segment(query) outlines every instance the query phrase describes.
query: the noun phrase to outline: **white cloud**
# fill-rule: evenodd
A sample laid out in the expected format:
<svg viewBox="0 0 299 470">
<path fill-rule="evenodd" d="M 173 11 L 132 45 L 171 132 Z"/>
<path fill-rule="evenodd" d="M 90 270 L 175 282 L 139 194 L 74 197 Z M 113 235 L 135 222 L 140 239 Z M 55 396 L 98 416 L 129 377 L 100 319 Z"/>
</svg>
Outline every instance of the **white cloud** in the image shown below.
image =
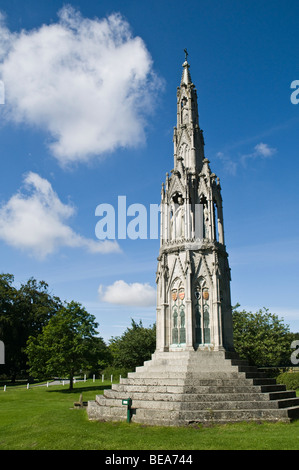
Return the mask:
<svg viewBox="0 0 299 470">
<path fill-rule="evenodd" d="M 156 304 L 156 290 L 151 286 L 147 283 L 143 284 L 139 283 L 134 283 L 128 284 L 122 280 L 117 280 L 111 286 L 104 287 L 100 284 L 98 291 L 102 301 L 114 304 L 124 305 L 131 306 L 140 306 L 144 307 L 153 306 Z"/>
<path fill-rule="evenodd" d="M 157 91 L 158 79 L 152 70 L 152 60 L 142 39 L 132 35 L 129 24 L 117 13 L 103 19 L 91 19 L 83 18 L 80 13 L 69 5 L 62 8 L 58 13 L 59 21 L 36 29 L 12 34 L 4 24 L 3 14 L 0 18 L 0 76 L 5 83 L 6 97 L 5 116 L 13 122 L 29 124 L 47 131 L 51 137 L 49 148 L 62 165 L 85 161 L 95 156 L 112 151 L 119 147 L 132 147 L 144 142 L 145 134 L 146 116 L 152 111 L 153 96 Z"/>
<path fill-rule="evenodd" d="M 9 201 L 0 207 L 0 238 L 8 244 L 16 248 L 24 250 L 42 259 L 54 252 L 61 247 L 82 248 L 95 253 L 106 253 L 114 251 L 120 251 L 118 244 L 110 241 L 98 242 L 84 237 L 76 233 L 72 229 L 65 221 L 75 214 L 75 209 L 72 205 L 62 203 L 49 182 L 35 173 L 31 172 L 26 175 L 24 182 L 24 189 L 28 192 L 25 194 L 20 191 L 11 197 Z"/>
<path fill-rule="evenodd" d="M 215 156 L 221 161 L 226 172 L 231 175 L 236 175 L 238 168 L 240 164 L 245 167 L 248 160 L 252 160 L 258 158 L 264 159 L 272 157 L 277 151 L 275 148 L 271 148 L 268 144 L 261 142 L 254 147 L 252 152 L 247 154 L 243 154 L 237 158 L 233 159 L 228 155 L 223 152 L 219 151 Z"/>
<path fill-rule="evenodd" d="M 272 156 L 276 151 L 276 149 L 272 148 L 271 148 L 266 144 L 261 142 L 254 147 L 255 152 L 254 155 L 257 156 L 261 156 L 266 158 Z"/>
<path fill-rule="evenodd" d="M 251 159 L 262 158 L 268 158 L 272 156 L 276 153 L 276 149 L 274 148 L 269 147 L 269 145 L 262 142 L 261 142 L 254 147 L 254 151 L 251 153 L 242 155 L 240 159 L 241 163 L 245 165 L 247 160 Z"/>
</svg>

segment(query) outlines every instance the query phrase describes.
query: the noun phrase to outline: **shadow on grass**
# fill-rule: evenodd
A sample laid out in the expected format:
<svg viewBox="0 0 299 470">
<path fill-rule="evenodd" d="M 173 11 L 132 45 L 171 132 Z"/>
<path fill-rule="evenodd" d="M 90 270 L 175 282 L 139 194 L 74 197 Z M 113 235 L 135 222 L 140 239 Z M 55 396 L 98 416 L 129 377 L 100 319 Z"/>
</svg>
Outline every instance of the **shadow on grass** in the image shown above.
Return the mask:
<svg viewBox="0 0 299 470">
<path fill-rule="evenodd" d="M 76 394 L 91 391 L 104 390 L 111 389 L 111 385 L 104 385 L 100 386 L 98 385 L 94 385 L 96 386 L 79 387 L 75 387 L 71 390 L 68 388 L 64 388 L 60 390 L 55 389 L 55 390 L 48 389 L 49 394 L 50 393 L 52 392 L 66 394 L 71 394 L 75 393 Z"/>
<path fill-rule="evenodd" d="M 1 380 L 0 383 L 0 387 L 4 387 L 2 386 L 6 385 L 10 387 L 15 387 L 27 385 L 28 381 L 29 380 L 19 380 L 15 382 L 11 382 L 10 380 Z"/>
</svg>

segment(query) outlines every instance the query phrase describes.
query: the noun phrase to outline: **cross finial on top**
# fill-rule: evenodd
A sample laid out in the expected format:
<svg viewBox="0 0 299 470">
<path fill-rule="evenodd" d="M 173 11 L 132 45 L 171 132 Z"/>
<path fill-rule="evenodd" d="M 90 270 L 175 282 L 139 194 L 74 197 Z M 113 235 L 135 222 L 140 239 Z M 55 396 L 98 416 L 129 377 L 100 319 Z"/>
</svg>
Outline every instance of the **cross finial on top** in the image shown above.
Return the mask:
<svg viewBox="0 0 299 470">
<path fill-rule="evenodd" d="M 187 61 L 187 58 L 189 54 L 188 53 L 186 48 L 184 49 L 185 55 L 185 61 Z"/>
</svg>

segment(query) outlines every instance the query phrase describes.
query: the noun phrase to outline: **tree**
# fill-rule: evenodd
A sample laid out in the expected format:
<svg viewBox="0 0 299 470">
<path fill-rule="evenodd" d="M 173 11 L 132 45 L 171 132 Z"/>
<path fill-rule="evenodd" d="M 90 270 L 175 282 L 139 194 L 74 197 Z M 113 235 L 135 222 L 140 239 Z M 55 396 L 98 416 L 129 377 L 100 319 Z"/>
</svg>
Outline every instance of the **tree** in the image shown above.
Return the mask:
<svg viewBox="0 0 299 470">
<path fill-rule="evenodd" d="M 68 374 L 70 381 L 70 389 L 73 390 L 73 382 L 74 374 L 82 369 L 88 370 L 96 365 L 101 358 L 99 355 L 103 349 L 103 340 L 95 336 L 98 325 L 95 321 L 95 317 L 87 312 L 82 305 L 73 301 L 64 306 L 52 316 L 47 325 L 43 327 L 42 332 L 36 337 L 30 336 L 28 340 L 26 351 L 28 355 L 29 373 L 35 377 L 45 377 Z"/>
<path fill-rule="evenodd" d="M 279 319 L 277 315 L 270 313 L 268 309 L 264 308 L 255 313 L 237 310 L 240 305 L 236 305 L 233 310 L 234 346 L 240 357 L 248 360 L 250 364 L 261 366 L 276 366 L 289 365 L 292 351 L 290 347 L 291 343 L 294 338 L 294 334 L 290 333 L 289 326 L 284 324 L 282 319 Z"/>
<path fill-rule="evenodd" d="M 156 329 L 155 325 L 145 328 L 143 325 L 141 320 L 137 324 L 132 318 L 131 323 L 131 327 L 126 330 L 121 337 L 112 337 L 109 343 L 109 347 L 113 359 L 111 364 L 115 367 L 131 370 L 138 366 L 143 365 L 144 361 L 151 359 L 151 354 L 155 351 L 156 343 Z"/>
<path fill-rule="evenodd" d="M 14 276 L 10 274 L 0 274 L 0 339 L 5 343 L 5 365 L 3 369 L 6 374 L 14 381 L 17 375 L 25 372 L 27 357 L 24 351 L 29 335 L 37 335 L 55 312 L 61 307 L 62 303 L 58 297 L 54 297 L 49 293 L 47 284 L 43 281 L 38 282 L 32 278 L 27 281 L 27 283 L 21 285 L 19 289 L 13 286 Z"/>
<path fill-rule="evenodd" d="M 1 367 L 1 371 L 10 375 L 11 372 L 15 370 L 15 365 L 17 361 L 18 350 L 20 349 L 16 344 L 17 333 L 15 327 L 15 318 L 14 311 L 15 313 L 14 305 L 17 294 L 17 289 L 13 287 L 14 276 L 10 274 L 1 274 L 0 277 L 0 340 L 4 341 L 5 349 L 5 365 Z"/>
<path fill-rule="evenodd" d="M 26 327 L 27 339 L 29 335 L 35 335 L 41 332 L 43 327 L 47 324 L 51 317 L 61 308 L 63 304 L 59 297 L 51 295 L 48 290 L 49 286 L 45 281 L 37 281 L 33 278 L 31 278 L 24 284 L 22 284 L 18 291 L 18 295 L 16 301 L 16 306 L 21 314 L 23 323 Z"/>
</svg>

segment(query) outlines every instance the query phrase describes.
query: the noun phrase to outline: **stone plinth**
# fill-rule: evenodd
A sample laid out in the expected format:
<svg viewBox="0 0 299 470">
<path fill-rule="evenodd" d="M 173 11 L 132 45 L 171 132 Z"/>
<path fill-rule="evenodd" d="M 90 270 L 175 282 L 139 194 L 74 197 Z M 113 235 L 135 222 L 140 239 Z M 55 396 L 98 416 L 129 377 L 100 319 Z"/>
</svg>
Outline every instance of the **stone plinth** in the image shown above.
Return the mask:
<svg viewBox="0 0 299 470">
<path fill-rule="evenodd" d="M 116 421 L 125 421 L 127 416 L 126 406 L 122 405 L 122 399 L 132 398 L 132 422 L 154 425 L 179 426 L 195 423 L 222 423 L 244 421 L 266 421 L 273 422 L 280 421 L 289 422 L 295 418 L 299 418 L 299 399 L 294 391 L 287 391 L 285 386 L 276 384 L 275 379 L 268 378 L 254 367 L 248 365 L 245 361 L 238 359 L 237 354 L 221 351 L 182 351 L 178 352 L 155 352 L 151 360 L 146 362 L 143 366 L 137 367 L 135 372 L 129 373 L 126 379 L 121 379 L 119 384 L 113 384 L 111 390 L 105 390 L 103 395 L 98 395 L 95 401 L 89 401 L 87 409 L 89 420 Z"/>
</svg>

